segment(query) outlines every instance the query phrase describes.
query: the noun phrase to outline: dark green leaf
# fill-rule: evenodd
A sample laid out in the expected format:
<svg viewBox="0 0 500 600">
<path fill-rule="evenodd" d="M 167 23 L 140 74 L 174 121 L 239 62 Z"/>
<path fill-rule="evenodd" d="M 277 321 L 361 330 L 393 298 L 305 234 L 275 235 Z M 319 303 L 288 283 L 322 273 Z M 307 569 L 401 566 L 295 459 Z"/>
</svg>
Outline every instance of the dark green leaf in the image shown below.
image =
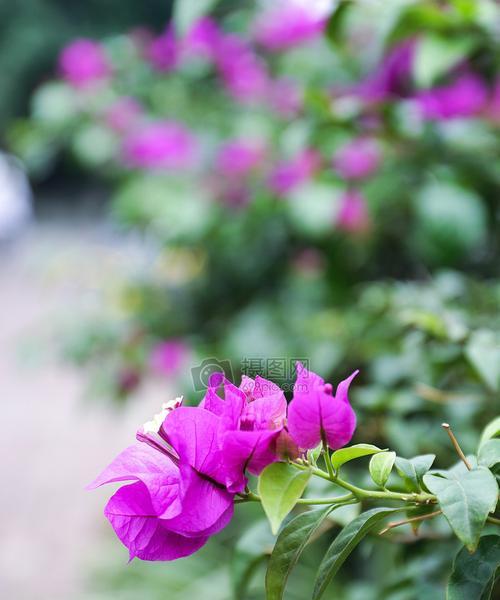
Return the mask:
<svg viewBox="0 0 500 600">
<path fill-rule="evenodd" d="M 494 467 L 496 464 L 500 463 L 500 439 L 490 439 L 481 446 L 478 455 L 478 464 L 485 467 L 490 468 Z"/>
<path fill-rule="evenodd" d="M 337 507 L 329 507 L 325 510 L 316 510 L 304 512 L 289 522 L 280 533 L 270 558 L 266 575 L 266 600 L 282 600 L 288 578 L 304 549 L 330 512 Z"/>
<path fill-rule="evenodd" d="M 453 530 L 457 536 L 472 553 L 477 546 L 480 535 L 488 514 L 496 508 L 498 494 L 498 486 L 494 476 L 489 470 L 484 467 L 480 467 L 471 471 L 467 471 L 456 478 L 448 478 L 429 473 L 424 476 L 424 481 L 429 490 L 437 496 L 439 505 Z"/>
<path fill-rule="evenodd" d="M 374 482 L 380 487 L 384 487 L 389 477 L 395 462 L 396 456 L 396 452 L 381 452 L 373 456 L 370 462 L 369 467 L 370 474 Z"/>
<path fill-rule="evenodd" d="M 264 510 L 270 522 L 272 532 L 276 535 L 283 520 L 294 507 L 297 501 L 302 495 L 308 483 L 311 473 L 308 471 L 300 471 L 289 464 L 285 463 L 275 463 L 268 466 L 259 477 L 258 488 Z"/>
<path fill-rule="evenodd" d="M 461 548 L 454 561 L 452 573 L 448 584 L 447 595 L 447 600 L 486 600 L 490 597 L 495 578 L 495 574 L 500 565 L 500 535 L 489 535 L 481 537 L 476 551 L 471 555 L 466 548 Z"/>
<path fill-rule="evenodd" d="M 395 463 L 396 469 L 398 473 L 403 479 L 406 487 L 409 491 L 416 492 L 420 491 L 420 488 L 416 471 L 414 466 L 411 461 L 397 456 Z"/>
<path fill-rule="evenodd" d="M 331 457 L 331 462 L 335 470 L 337 470 L 345 463 L 358 458 L 382 452 L 382 449 L 370 444 L 358 444 L 340 449 L 334 452 Z"/>
<path fill-rule="evenodd" d="M 324 593 L 328 585 L 352 551 L 365 536 L 373 529 L 385 518 L 402 509 L 386 508 L 374 508 L 362 514 L 349 524 L 342 530 L 329 548 L 320 565 L 315 583 L 313 595 L 313 600 L 318 600 Z"/>
</svg>

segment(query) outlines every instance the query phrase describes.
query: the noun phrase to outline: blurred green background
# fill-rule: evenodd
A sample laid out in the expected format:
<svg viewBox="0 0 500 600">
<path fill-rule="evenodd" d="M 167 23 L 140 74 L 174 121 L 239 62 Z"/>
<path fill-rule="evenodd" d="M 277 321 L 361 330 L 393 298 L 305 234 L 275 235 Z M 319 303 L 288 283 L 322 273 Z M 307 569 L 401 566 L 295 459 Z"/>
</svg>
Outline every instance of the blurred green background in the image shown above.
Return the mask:
<svg viewBox="0 0 500 600">
<path fill-rule="evenodd" d="M 197 555 L 174 564 L 126 564 L 126 554 L 100 514 L 107 491 L 89 497 L 81 489 L 133 437 L 136 429 L 165 399 L 182 394 L 193 404 L 203 396 L 202 367 L 228 363 L 236 380 L 251 364 L 281 384 L 290 386 L 291 372 L 268 373 L 269 360 L 307 359 L 312 369 L 334 383 L 356 368 L 362 369 L 350 396 L 359 422 L 355 440 L 392 448 L 404 456 L 436 452 L 442 468 L 454 463 L 454 455 L 439 423 L 450 422 L 466 451 L 473 451 L 481 428 L 499 412 L 500 364 L 499 200 L 500 180 L 500 95 L 499 6 L 491 0 L 334 2 L 324 27 L 306 35 L 291 34 L 265 3 L 251 2 L 75 2 L 24 0 L 0 7 L 0 143 L 18 161 L 3 170 L 0 203 L 0 260 L 3 306 L 0 342 L 6 408 L 10 421 L 30 424 L 21 441 L 18 426 L 1 441 L 5 453 L 14 447 L 16 461 L 5 474 L 19 486 L 26 477 L 29 493 L 13 492 L 3 506 L 8 550 L 0 555 L 7 593 L 16 598 L 146 598 L 263 598 L 263 568 L 273 540 L 257 507 L 239 507 L 233 523 Z M 354 553 L 326 597 L 350 600 L 441 599 L 455 546 L 445 523 L 435 520 L 416 537 L 409 530 L 387 540 L 372 538 Z M 289 598 L 308 598 L 315 565 L 340 524 L 332 521 L 329 532 L 308 550 L 288 587 Z M 95 68 L 106 67 L 94 81 L 81 79 L 88 48 L 63 67 L 59 53 L 77 38 L 90 38 L 97 43 Z M 34 191 L 34 217 L 25 216 L 12 228 L 1 210 L 27 191 L 18 181 L 22 167 Z M 42 526 L 30 517 L 48 497 L 55 498 Z M 271 28 L 271 40 L 286 39 L 279 49 L 265 40 L 262 22 Z M 215 19 L 207 30 L 192 29 L 206 13 Z M 24 550 L 33 565 L 24 576 Z"/>
</svg>

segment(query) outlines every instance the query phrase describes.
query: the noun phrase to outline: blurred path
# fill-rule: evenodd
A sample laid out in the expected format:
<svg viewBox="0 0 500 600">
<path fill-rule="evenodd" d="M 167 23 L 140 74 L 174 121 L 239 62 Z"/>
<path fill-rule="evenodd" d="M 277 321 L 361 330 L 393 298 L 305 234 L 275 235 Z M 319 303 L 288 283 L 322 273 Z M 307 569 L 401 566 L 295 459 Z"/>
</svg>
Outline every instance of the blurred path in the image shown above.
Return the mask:
<svg viewBox="0 0 500 600">
<path fill-rule="evenodd" d="M 109 491 L 85 492 L 84 488 L 117 452 L 132 441 L 137 425 L 147 420 L 163 399 L 148 391 L 122 414 L 97 402 L 86 406 L 83 400 L 85 374 L 55 362 L 50 346 L 62 315 L 73 314 L 77 320 L 80 308 L 99 301 L 104 282 L 129 268 L 138 253 L 97 222 L 76 222 L 69 220 L 34 226 L 14 247 L 0 248 L 0 398 L 2 413 L 0 519 L 0 597 L 18 600 L 72 600 L 79 597 L 88 562 L 99 550 L 98 541 L 108 533 L 101 511 Z"/>
</svg>

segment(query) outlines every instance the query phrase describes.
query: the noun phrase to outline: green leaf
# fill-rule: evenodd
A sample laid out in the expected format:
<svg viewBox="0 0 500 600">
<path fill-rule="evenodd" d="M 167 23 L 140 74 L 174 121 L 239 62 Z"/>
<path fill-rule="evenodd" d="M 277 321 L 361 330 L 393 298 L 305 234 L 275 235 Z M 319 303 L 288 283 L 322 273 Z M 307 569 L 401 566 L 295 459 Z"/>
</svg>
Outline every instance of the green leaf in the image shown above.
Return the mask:
<svg viewBox="0 0 500 600">
<path fill-rule="evenodd" d="M 345 463 L 358 458 L 382 452 L 383 450 L 371 444 L 359 444 L 343 448 L 335 451 L 331 457 L 331 462 L 335 470 L 337 470 Z"/>
<path fill-rule="evenodd" d="M 182 36 L 185 35 L 192 25 L 200 18 L 209 13 L 218 1 L 219 0 L 176 0 L 173 13 L 173 21 L 176 33 Z"/>
<path fill-rule="evenodd" d="M 417 46 L 414 64 L 414 76 L 417 86 L 425 88 L 433 85 L 438 78 L 443 75 L 466 56 L 470 51 L 474 41 L 469 38 L 459 37 L 455 38 L 445 37 L 434 34 L 428 34 L 421 39 Z"/>
<path fill-rule="evenodd" d="M 478 458 L 478 464 L 485 467 L 490 468 L 494 467 L 496 464 L 500 463 L 500 439 L 490 439 L 481 446 L 479 451 Z"/>
<path fill-rule="evenodd" d="M 316 579 L 313 595 L 313 600 L 318 600 L 322 596 L 330 582 L 353 550 L 363 538 L 385 518 L 389 515 L 402 510 L 391 508 L 374 508 L 362 514 L 344 528 L 330 546 L 320 565 Z"/>
<path fill-rule="evenodd" d="M 369 470 L 373 481 L 379 486 L 383 488 L 387 481 L 393 468 L 396 457 L 396 452 L 380 452 L 382 453 L 375 454 L 370 461 Z"/>
<path fill-rule="evenodd" d="M 493 332 L 488 330 L 478 330 L 472 333 L 465 348 L 465 356 L 485 384 L 493 391 L 498 391 L 500 383 L 500 342 L 497 335 Z"/>
<path fill-rule="evenodd" d="M 479 444 L 479 448 L 487 441 L 493 438 L 500 437 L 500 416 L 498 416 L 485 427 L 482 433 Z"/>
<path fill-rule="evenodd" d="M 460 550 L 455 558 L 447 590 L 447 600 L 470 600 L 477 599 L 486 600 L 490 597 L 495 580 L 495 574 L 500 565 L 500 537 L 496 535 L 488 535 L 481 537 L 476 551 L 471 555 L 465 547 Z"/>
<path fill-rule="evenodd" d="M 397 457 L 395 461 L 396 469 L 398 473 L 403 479 L 406 487 L 409 491 L 416 492 L 420 491 L 418 480 L 414 465 L 408 460 L 400 457 Z"/>
<path fill-rule="evenodd" d="M 329 507 L 325 510 L 314 510 L 305 512 L 297 516 L 286 525 L 279 535 L 269 561 L 266 576 L 266 600 L 282 600 L 288 578 L 304 549 L 331 511 L 337 507 Z"/>
<path fill-rule="evenodd" d="M 435 474 L 429 473 L 424 476 L 424 483 L 432 493 L 436 495 L 440 506 L 451 527 L 457 536 L 472 553 L 476 549 L 483 526 L 489 513 L 495 509 L 498 496 L 498 486 L 495 478 L 489 470 L 483 467 L 462 473 L 458 478 L 449 479 Z"/>
<path fill-rule="evenodd" d="M 300 471 L 286 463 L 273 463 L 266 468 L 259 477 L 258 488 L 264 510 L 269 520 L 273 534 L 277 533 L 283 520 L 294 507 L 298 499 L 302 496 L 311 475 L 310 471 Z"/>
<path fill-rule="evenodd" d="M 240 599 L 244 598 L 245 593 L 252 575 L 261 562 L 271 553 L 274 542 L 274 538 L 269 530 L 268 524 L 266 520 L 261 520 L 244 532 L 236 545 L 233 557 L 231 563 L 231 579 L 234 593 L 234 597 Z"/>
</svg>

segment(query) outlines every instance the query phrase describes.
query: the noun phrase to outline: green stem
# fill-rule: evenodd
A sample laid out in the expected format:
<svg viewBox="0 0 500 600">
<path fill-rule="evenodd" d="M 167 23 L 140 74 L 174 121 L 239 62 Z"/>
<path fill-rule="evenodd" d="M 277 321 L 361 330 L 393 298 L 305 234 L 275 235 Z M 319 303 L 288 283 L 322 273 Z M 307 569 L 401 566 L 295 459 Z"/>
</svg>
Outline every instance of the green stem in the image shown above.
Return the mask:
<svg viewBox="0 0 500 600">
<path fill-rule="evenodd" d="M 335 477 L 335 475 L 331 461 L 330 455 L 326 438 L 322 432 L 322 442 L 324 458 L 328 473 L 330 479 L 333 480 Z"/>
<path fill-rule="evenodd" d="M 419 493 L 403 493 L 387 491 L 366 490 L 345 481 L 336 475 L 330 476 L 330 474 L 320 469 L 307 467 L 295 463 L 291 463 L 297 468 L 304 470 L 310 470 L 315 475 L 347 489 L 359 499 L 377 499 L 396 500 L 426 504 L 427 503 L 433 503 L 437 500 L 434 495 L 425 492 Z"/>
<path fill-rule="evenodd" d="M 494 518 L 496 517 L 489 517 L 488 516 L 487 521 L 493 524 L 498 525 L 500 526 L 500 519 Z"/>
<path fill-rule="evenodd" d="M 302 498 L 297 501 L 297 504 L 310 505 L 319 505 L 342 504 L 348 502 L 355 499 L 353 494 L 350 493 L 342 496 L 333 497 L 329 498 Z"/>
</svg>

